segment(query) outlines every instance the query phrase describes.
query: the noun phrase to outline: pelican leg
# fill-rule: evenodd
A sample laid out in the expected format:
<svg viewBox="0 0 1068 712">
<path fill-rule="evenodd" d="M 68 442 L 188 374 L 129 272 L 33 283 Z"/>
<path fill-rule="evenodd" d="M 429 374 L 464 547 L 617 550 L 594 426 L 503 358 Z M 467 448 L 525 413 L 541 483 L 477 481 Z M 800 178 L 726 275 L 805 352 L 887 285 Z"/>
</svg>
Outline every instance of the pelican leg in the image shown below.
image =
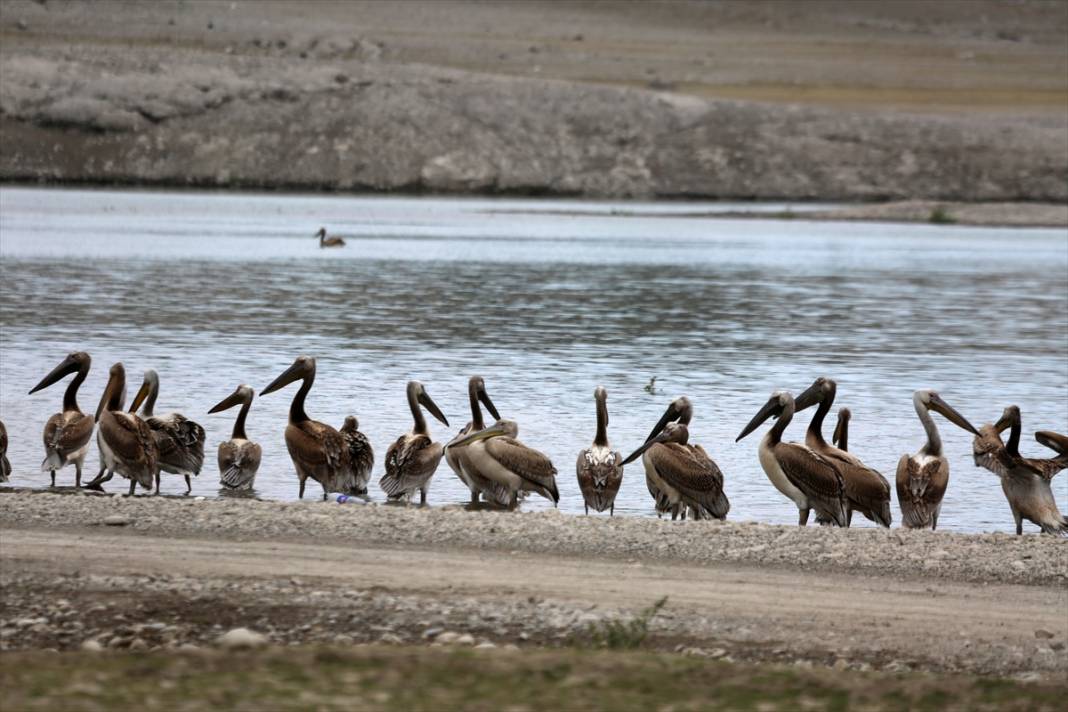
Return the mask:
<svg viewBox="0 0 1068 712">
<path fill-rule="evenodd" d="M 154 494 L 159 495 L 160 493 L 161 475 L 159 471 L 157 471 L 154 476 L 155 486 Z"/>
<path fill-rule="evenodd" d="M 420 505 L 424 507 L 427 503 L 427 489 L 423 487 L 420 491 L 421 496 L 420 499 Z"/>
<path fill-rule="evenodd" d="M 56 473 L 54 469 L 50 471 L 51 479 L 51 484 L 50 486 L 54 488 L 55 486 L 55 477 Z"/>
<path fill-rule="evenodd" d="M 187 491 L 186 493 L 187 495 L 191 493 L 191 480 L 190 476 L 186 475 L 185 477 L 185 481 L 187 485 Z"/>
<path fill-rule="evenodd" d="M 510 496 L 509 509 L 510 511 L 514 511 L 517 507 L 518 497 L 516 492 L 512 492 Z"/>
<path fill-rule="evenodd" d="M 798 526 L 803 527 L 807 525 L 808 517 L 809 519 L 810 510 L 809 508 L 799 509 L 799 519 Z"/>
<path fill-rule="evenodd" d="M 328 501 L 328 497 L 329 497 L 326 484 L 322 484 L 323 494 L 323 502 Z"/>
<path fill-rule="evenodd" d="M 610 506 L 610 516 L 614 516 L 614 501 Z"/>
<path fill-rule="evenodd" d="M 471 504 L 474 505 L 478 504 L 479 498 L 479 494 L 477 490 L 471 490 Z"/>
<path fill-rule="evenodd" d="M 129 492 L 129 496 L 134 496 L 135 493 L 136 481 L 135 479 L 131 478 L 130 483 Z"/>
<path fill-rule="evenodd" d="M 1018 510 L 1014 507 L 1012 507 L 1012 513 L 1015 521 L 1016 527 L 1016 532 L 1017 536 L 1022 536 L 1023 532 L 1022 525 L 1022 517 Z"/>
<path fill-rule="evenodd" d="M 848 529 L 851 525 L 851 522 L 853 514 L 853 510 L 852 507 L 847 505 L 846 512 L 846 526 Z"/>
<path fill-rule="evenodd" d="M 299 482 L 299 486 L 298 499 L 303 499 L 305 488 L 305 478 L 300 476 Z"/>
<path fill-rule="evenodd" d="M 110 477 L 106 478 L 104 477 L 106 470 L 106 465 L 100 468 L 100 471 L 96 477 L 86 485 L 86 489 L 93 489 L 103 491 L 101 484 L 111 478 Z"/>
<path fill-rule="evenodd" d="M 588 503 L 584 503 L 585 515 L 588 516 L 589 512 Z"/>
</svg>

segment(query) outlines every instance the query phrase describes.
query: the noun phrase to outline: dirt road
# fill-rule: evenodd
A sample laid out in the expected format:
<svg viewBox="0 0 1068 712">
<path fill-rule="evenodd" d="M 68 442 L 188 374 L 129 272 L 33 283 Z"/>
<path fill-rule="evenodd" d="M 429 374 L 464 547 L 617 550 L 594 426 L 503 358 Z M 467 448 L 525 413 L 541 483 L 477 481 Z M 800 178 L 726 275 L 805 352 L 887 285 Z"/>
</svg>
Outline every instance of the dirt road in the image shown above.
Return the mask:
<svg viewBox="0 0 1068 712">
<path fill-rule="evenodd" d="M 642 608 L 667 595 L 669 603 L 652 627 L 655 647 L 694 648 L 704 654 L 739 659 L 824 662 L 842 667 L 913 668 L 1011 674 L 1062 674 L 1068 667 L 1063 644 L 1068 635 L 1068 591 L 1058 586 L 985 585 L 893 579 L 835 573 L 808 573 L 729 564 L 711 566 L 594 560 L 538 554 L 408 548 L 388 549 L 276 541 L 223 541 L 178 537 L 161 538 L 104 531 L 4 529 L 0 532 L 0 557 L 4 586 L 4 643 L 9 648 L 46 647 L 17 619 L 33 621 L 56 598 L 115 601 L 127 612 L 137 602 L 172 600 L 174 608 L 158 609 L 154 618 L 196 620 L 198 606 L 215 610 L 202 631 L 190 627 L 185 636 L 202 641 L 211 635 L 210 623 L 224 618 L 220 597 L 242 607 L 251 627 L 268 621 L 280 638 L 312 636 L 323 608 L 364 611 L 355 626 L 341 625 L 356 640 L 384 631 L 403 640 L 426 638 L 425 630 L 464 629 L 495 643 L 554 642 L 580 633 L 585 626 Z M 50 632 L 35 622 L 36 633 L 46 639 Z M 321 626 L 336 633 L 338 626 L 324 619 Z M 95 621 L 103 625 L 107 611 L 99 611 Z M 82 641 L 73 636 L 66 643 L 74 647 Z M 64 646 L 61 636 L 50 645 Z"/>
</svg>

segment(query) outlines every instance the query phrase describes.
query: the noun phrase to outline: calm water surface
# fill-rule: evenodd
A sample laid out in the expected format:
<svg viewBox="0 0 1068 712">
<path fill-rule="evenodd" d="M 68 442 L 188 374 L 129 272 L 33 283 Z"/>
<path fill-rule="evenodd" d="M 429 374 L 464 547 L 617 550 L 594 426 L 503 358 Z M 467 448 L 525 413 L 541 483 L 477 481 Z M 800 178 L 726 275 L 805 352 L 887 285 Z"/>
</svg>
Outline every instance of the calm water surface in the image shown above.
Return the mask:
<svg viewBox="0 0 1068 712">
<path fill-rule="evenodd" d="M 795 523 L 797 509 L 769 484 L 756 458 L 759 433 L 735 445 L 734 437 L 775 388 L 799 392 L 821 373 L 839 380 L 839 404 L 852 407 L 851 449 L 891 479 L 899 456 L 919 449 L 925 437 L 910 402 L 913 389 L 932 386 L 978 426 L 1015 402 L 1024 412 L 1024 453 L 1049 456 L 1030 436 L 1031 430 L 1068 428 L 1068 238 L 1064 231 L 692 218 L 676 214 L 734 206 L 595 204 L 555 201 L 510 201 L 0 189 L 0 415 L 8 427 L 15 484 L 42 486 L 41 427 L 62 401 L 63 385 L 27 397 L 27 391 L 71 350 L 87 350 L 95 361 L 80 398 L 83 410 L 95 409 L 112 361 L 124 361 L 134 392 L 146 367 L 161 374 L 160 412 L 178 410 L 208 429 L 208 461 L 193 494 L 216 494 L 215 445 L 228 437 L 235 412 L 208 416 L 206 410 L 243 381 L 259 391 L 303 352 L 318 358 L 318 376 L 307 405 L 311 416 L 339 427 L 346 414 L 355 413 L 376 449 L 375 480 L 388 444 L 411 426 L 403 392 L 408 379 L 420 379 L 451 421 L 449 429 L 431 420 L 432 432 L 444 442 L 469 419 L 466 378 L 481 373 L 501 414 L 519 420 L 522 440 L 550 455 L 559 471 L 562 510 L 582 512 L 573 462 L 594 435 L 593 386 L 608 388 L 612 444 L 626 453 L 640 444 L 672 396 L 687 394 L 696 404 L 691 440 L 703 444 L 725 472 L 732 519 Z M 954 530 L 1011 530 L 1012 519 L 995 477 L 971 464 L 970 436 L 937 417 L 951 462 L 951 480 L 939 525 Z M 298 486 L 282 438 L 292 387 L 254 402 L 247 430 L 265 449 L 256 489 L 265 498 L 294 499 Z M 653 514 L 639 462 L 627 468 L 616 513 Z M 467 491 L 443 462 L 430 488 L 434 505 L 467 501 Z M 320 250 L 312 235 L 321 224 L 349 239 L 344 250 Z M 1055 480 L 1061 510 L 1068 510 L 1068 475 Z M 184 492 L 181 477 L 163 475 L 166 492 Z M 660 394 L 650 396 L 642 388 L 655 374 Z M 804 424 L 795 421 L 787 436 L 803 440 Z M 523 508 L 541 509 L 546 503 L 534 496 Z M 63 470 L 57 480 L 73 483 L 73 470 Z M 86 469 L 96 472 L 95 444 Z"/>
</svg>

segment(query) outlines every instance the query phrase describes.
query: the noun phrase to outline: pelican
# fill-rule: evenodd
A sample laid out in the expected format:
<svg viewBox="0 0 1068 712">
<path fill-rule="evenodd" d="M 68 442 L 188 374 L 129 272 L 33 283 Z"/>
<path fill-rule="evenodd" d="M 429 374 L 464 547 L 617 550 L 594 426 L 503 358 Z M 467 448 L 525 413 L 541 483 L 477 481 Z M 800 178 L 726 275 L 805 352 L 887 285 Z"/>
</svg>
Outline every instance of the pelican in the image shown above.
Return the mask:
<svg viewBox="0 0 1068 712">
<path fill-rule="evenodd" d="M 260 445 L 249 440 L 245 431 L 246 418 L 254 397 L 254 391 L 249 385 L 240 384 L 233 393 L 207 411 L 212 414 L 226 410 L 240 404 L 241 408 L 235 421 L 230 440 L 220 443 L 218 450 L 218 460 L 220 475 L 220 483 L 225 490 L 246 491 L 253 489 L 254 480 L 260 464 L 262 452 Z"/>
<path fill-rule="evenodd" d="M 91 364 L 91 357 L 86 352 L 72 352 L 28 393 L 32 394 L 53 384 L 72 373 L 76 374 L 69 384 L 64 395 L 62 412 L 52 415 L 45 424 L 43 438 L 46 455 L 41 467 L 42 471 L 49 471 L 51 475 L 51 487 L 55 486 L 56 471 L 69 464 L 74 464 L 76 472 L 75 487 L 80 487 L 83 464 L 88 450 L 94 427 L 94 420 L 79 409 L 77 395 L 79 388 L 86 378 Z"/>
<path fill-rule="evenodd" d="M 470 490 L 472 505 L 478 502 L 480 494 L 487 499 L 506 506 L 508 502 L 507 492 L 492 480 L 479 473 L 466 455 L 467 447 L 458 447 L 455 443 L 473 432 L 484 429 L 485 425 L 480 405 L 484 405 L 495 420 L 500 420 L 500 415 L 487 394 L 484 381 L 481 376 L 472 376 L 468 383 L 469 399 L 472 418 L 464 427 L 445 447 L 445 458 L 448 465 Z"/>
<path fill-rule="evenodd" d="M 159 380 L 157 372 L 151 369 L 145 371 L 142 385 L 135 396 L 129 413 L 136 413 L 141 407 L 140 416 L 152 430 L 159 452 L 159 470 L 183 476 L 187 487 L 187 494 L 191 493 L 191 476 L 198 475 L 203 465 L 204 455 L 205 432 L 202 426 L 175 412 L 158 416 L 154 415 L 154 408 L 159 390 Z M 159 471 L 156 472 L 156 492 L 160 491 Z"/>
<path fill-rule="evenodd" d="M 844 449 L 827 443 L 822 436 L 822 424 L 835 399 L 837 385 L 833 379 L 821 377 L 816 379 L 811 386 L 796 399 L 795 407 L 798 412 L 818 403 L 818 407 L 806 432 L 805 444 L 812 450 L 831 462 L 841 475 L 846 499 L 846 526 L 850 525 L 854 510 L 858 511 L 870 520 L 888 528 L 892 521 L 890 502 L 891 490 L 889 483 L 880 473 L 864 464 L 861 460 Z"/>
<path fill-rule="evenodd" d="M 478 471 L 503 487 L 508 492 L 509 508 L 515 509 L 520 491 L 534 492 L 553 501 L 555 506 L 560 500 L 555 478 L 556 470 L 547 456 L 517 441 L 519 426 L 514 420 L 500 419 L 492 426 L 470 434 L 453 444 L 458 447 L 469 446 L 467 456 Z"/>
<path fill-rule="evenodd" d="M 609 508 L 610 516 L 614 516 L 614 501 L 621 485 L 623 474 L 622 458 L 620 453 L 611 449 L 607 436 L 608 412 L 606 403 L 607 393 L 603 387 L 598 386 L 593 393 L 596 404 L 597 427 L 595 437 L 591 447 L 583 450 L 579 453 L 576 467 L 578 482 L 583 495 L 586 515 L 591 506 L 598 512 L 602 512 Z"/>
<path fill-rule="evenodd" d="M 927 443 L 913 456 L 903 455 L 898 463 L 896 475 L 896 488 L 903 519 L 901 524 L 906 528 L 936 528 L 942 500 L 948 485 L 949 465 L 947 458 L 942 454 L 942 444 L 939 432 L 929 412 L 932 409 L 941 414 L 954 424 L 976 435 L 978 431 L 959 413 L 942 400 L 934 390 L 917 390 L 913 397 L 914 407 L 927 435 Z"/>
<path fill-rule="evenodd" d="M 348 415 L 345 419 L 340 431 L 347 444 L 349 456 L 349 462 L 355 483 L 353 493 L 366 496 L 373 466 L 373 450 L 368 438 L 359 429 L 358 419 L 352 415 Z"/>
<path fill-rule="evenodd" d="M 851 412 L 847 407 L 843 407 L 838 410 L 836 426 L 832 436 L 832 443 L 839 449 L 844 452 L 848 452 L 848 427 L 851 417 Z"/>
<path fill-rule="evenodd" d="M 426 504 L 429 481 L 435 472 L 444 454 L 444 448 L 439 442 L 433 442 L 420 406 L 424 407 L 438 420 L 448 427 L 448 421 L 427 393 L 423 385 L 416 380 L 407 383 L 407 399 L 414 421 L 412 430 L 399 437 L 388 449 L 385 461 L 386 472 L 379 481 L 380 486 L 390 499 L 410 499 L 417 489 L 420 493 L 420 504 Z"/>
<path fill-rule="evenodd" d="M 304 409 L 305 400 L 314 382 L 316 369 L 316 360 L 308 356 L 299 356 L 287 370 L 260 392 L 262 397 L 300 379 L 302 384 L 292 401 L 285 436 L 286 444 L 299 479 L 299 498 L 303 498 L 306 479 L 310 478 L 320 483 L 323 489 L 323 501 L 327 499 L 329 492 L 356 494 L 357 484 L 350 466 L 348 444 L 343 435 L 329 425 L 310 419 Z"/>
<path fill-rule="evenodd" d="M 327 236 L 325 227 L 321 227 L 315 236 L 319 238 L 319 244 L 320 248 L 341 247 L 346 244 L 343 238 L 335 236 Z"/>
<path fill-rule="evenodd" d="M 770 417 L 777 416 L 777 421 L 763 438 L 758 448 L 759 460 L 768 478 L 777 489 L 795 503 L 799 511 L 799 526 L 806 526 L 811 509 L 815 509 L 818 517 L 840 526 L 847 526 L 847 505 L 842 476 L 831 461 L 802 444 L 782 441 L 781 436 L 795 414 L 795 402 L 790 392 L 778 391 L 773 393 L 767 402 L 745 427 L 735 441 L 740 441 Z"/>
<path fill-rule="evenodd" d="M 122 363 L 116 363 L 110 369 L 108 382 L 102 395 L 95 417 L 98 424 L 97 437 L 101 460 L 101 473 L 87 486 L 96 488 L 112 478 L 114 472 L 130 480 L 129 495 L 133 495 L 137 484 L 149 490 L 159 475 L 159 450 L 153 432 L 147 423 L 133 413 L 123 412 L 123 402 L 125 398 L 125 372 Z"/>
<path fill-rule="evenodd" d="M 8 482 L 12 469 L 9 461 L 7 457 L 8 439 L 6 428 L 1 420 L 0 423 L 0 482 Z"/>
<path fill-rule="evenodd" d="M 1013 405 L 1006 408 L 996 424 L 983 426 L 973 442 L 973 454 L 976 466 L 984 467 L 998 476 L 1015 521 L 1017 535 L 1023 535 L 1022 520 L 1026 519 L 1040 527 L 1043 533 L 1058 535 L 1068 534 L 1068 520 L 1060 512 L 1051 489 L 1052 478 L 1068 465 L 1068 457 L 1062 452 L 1058 457 L 1046 459 L 1023 458 L 1018 449 L 1021 430 L 1020 408 Z M 1000 432 L 1007 427 L 1012 427 L 1008 444 L 1001 444 Z M 1036 433 L 1036 439 L 1043 442 L 1038 436 L 1044 433 Z"/>
<path fill-rule="evenodd" d="M 712 518 L 725 519 L 729 509 L 729 502 L 723 491 L 723 475 L 719 468 L 700 445 L 688 445 L 688 424 L 692 417 L 692 405 L 688 398 L 681 397 L 672 401 L 644 444 L 621 462 L 624 466 L 641 455 L 646 470 L 647 484 L 657 503 L 657 512 L 671 511 L 673 521 L 681 513 L 685 519 L 686 507 L 691 510 L 695 519 Z"/>
</svg>

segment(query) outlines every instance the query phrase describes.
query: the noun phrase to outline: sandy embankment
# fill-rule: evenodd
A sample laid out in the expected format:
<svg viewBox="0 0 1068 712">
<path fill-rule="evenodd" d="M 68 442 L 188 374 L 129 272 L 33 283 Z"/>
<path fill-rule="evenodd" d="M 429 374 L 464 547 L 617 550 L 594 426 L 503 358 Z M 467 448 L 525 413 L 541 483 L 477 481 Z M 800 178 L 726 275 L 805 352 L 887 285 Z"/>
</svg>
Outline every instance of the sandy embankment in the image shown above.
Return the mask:
<svg viewBox="0 0 1068 712">
<path fill-rule="evenodd" d="M 552 513 L 471 512 L 460 509 L 135 497 L 64 496 L 37 493 L 0 495 L 0 553 L 4 594 L 0 639 L 5 649 L 76 648 L 91 639 L 106 647 L 146 649 L 208 644 L 233 625 L 259 629 L 276 642 L 443 642 L 496 645 L 559 645 L 581 639 L 591 625 L 631 615 L 667 595 L 668 604 L 652 623 L 650 647 L 715 658 L 834 665 L 842 669 L 928 670 L 1027 676 L 1057 675 L 1066 672 L 1068 542 L 1048 537 L 783 527 L 744 523 L 670 522 L 633 518 L 573 517 Z"/>
<path fill-rule="evenodd" d="M 300 4 L 300 11 L 252 3 L 42 4 L 10 1 L 0 7 L 0 132 L 0 180 L 228 187 L 628 197 L 859 201 L 891 200 L 1067 202 L 1068 198 L 1068 90 L 1060 70 L 1068 61 L 1058 30 L 1068 21 L 1054 4 L 1011 12 L 993 2 L 963 12 L 910 15 L 895 5 L 814 3 L 787 23 L 774 4 L 680 4 L 650 17 L 641 3 L 552 5 L 552 10 L 514 3 L 481 5 L 433 3 L 393 12 L 384 4 Z M 1052 224 L 1064 224 L 1057 204 L 1036 217 L 1001 206 L 977 220 L 985 224 Z M 890 219 L 913 219 L 916 211 L 892 209 Z M 971 222 L 970 211 L 956 211 L 959 222 Z"/>
</svg>

